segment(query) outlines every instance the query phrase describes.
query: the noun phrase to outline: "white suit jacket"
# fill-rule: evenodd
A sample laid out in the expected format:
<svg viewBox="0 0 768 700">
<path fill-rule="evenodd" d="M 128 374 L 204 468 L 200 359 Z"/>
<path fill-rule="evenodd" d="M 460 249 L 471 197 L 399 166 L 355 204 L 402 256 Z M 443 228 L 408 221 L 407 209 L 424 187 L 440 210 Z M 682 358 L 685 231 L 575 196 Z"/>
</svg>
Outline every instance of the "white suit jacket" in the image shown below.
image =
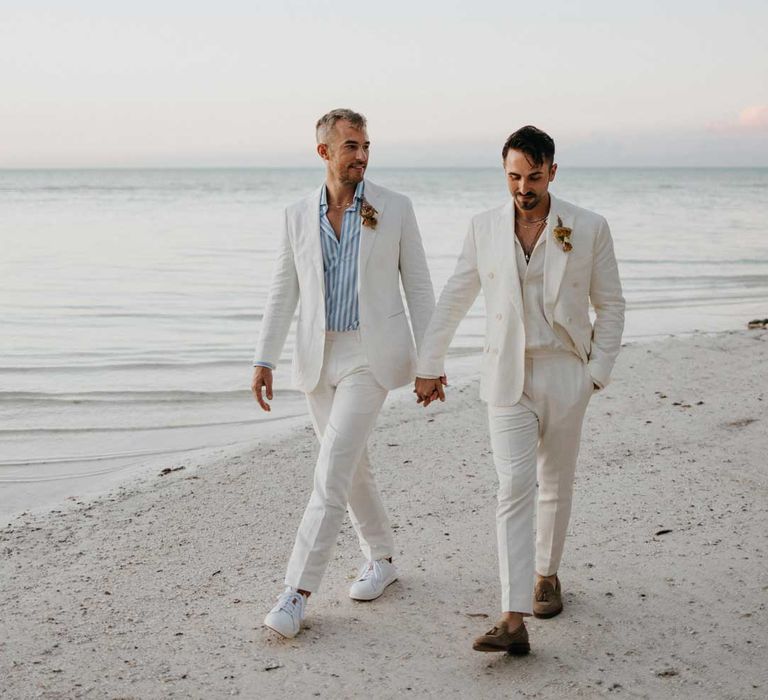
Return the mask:
<svg viewBox="0 0 768 700">
<path fill-rule="evenodd" d="M 486 306 L 486 338 L 483 356 L 480 397 L 493 405 L 513 405 L 519 400 L 523 390 L 526 341 L 521 287 L 516 261 L 513 204 L 511 200 L 504 206 L 479 214 L 472 220 L 454 273 L 445 286 L 426 332 L 419 357 L 417 376 L 435 377 L 443 374 L 444 357 L 458 325 L 482 289 Z M 546 236 L 544 271 L 544 312 L 549 325 L 558 324 L 568 333 L 581 359 L 587 363 L 590 374 L 599 386 L 606 386 L 620 348 L 625 306 L 608 224 L 603 217 L 550 195 L 551 203 L 548 225 L 542 235 Z M 558 218 L 571 230 L 572 251 L 566 253 L 552 233 Z M 590 300 L 597 317 L 593 327 L 589 314 Z"/>
<path fill-rule="evenodd" d="M 420 345 L 435 304 L 434 294 L 418 227 L 410 200 L 406 197 L 365 180 L 364 198 L 378 211 L 376 229 L 361 225 L 358 270 L 359 328 L 362 342 L 374 377 L 384 388 L 392 389 L 408 383 L 415 377 L 416 349 Z M 324 275 L 319 222 L 319 205 L 322 187 L 309 196 L 286 209 L 277 262 L 253 360 L 277 364 L 297 305 L 299 309 L 292 373 L 293 385 L 305 392 L 311 392 L 318 383 L 323 362 L 325 338 L 325 308 Z M 413 327 L 413 336 L 406 316 L 400 289 L 401 279 Z"/>
</svg>

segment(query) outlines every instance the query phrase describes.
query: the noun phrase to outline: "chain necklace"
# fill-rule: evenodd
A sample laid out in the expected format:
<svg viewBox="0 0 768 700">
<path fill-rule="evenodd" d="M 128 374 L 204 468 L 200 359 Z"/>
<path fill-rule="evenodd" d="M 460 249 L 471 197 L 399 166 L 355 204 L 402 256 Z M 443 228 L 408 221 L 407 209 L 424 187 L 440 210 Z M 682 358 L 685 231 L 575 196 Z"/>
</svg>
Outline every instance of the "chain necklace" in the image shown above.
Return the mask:
<svg viewBox="0 0 768 700">
<path fill-rule="evenodd" d="M 531 227 L 547 220 L 549 213 L 543 217 L 539 219 L 529 221 L 525 221 L 522 219 L 516 217 L 516 223 L 521 226 L 526 227 Z"/>
<path fill-rule="evenodd" d="M 535 223 L 537 227 L 534 237 L 529 246 L 526 246 L 520 236 L 517 236 L 523 250 L 526 262 L 527 263 L 529 262 L 534 248 L 542 233 L 546 226 L 548 215 L 542 219 L 537 220 Z M 520 224 L 516 218 L 515 225 Z"/>
</svg>

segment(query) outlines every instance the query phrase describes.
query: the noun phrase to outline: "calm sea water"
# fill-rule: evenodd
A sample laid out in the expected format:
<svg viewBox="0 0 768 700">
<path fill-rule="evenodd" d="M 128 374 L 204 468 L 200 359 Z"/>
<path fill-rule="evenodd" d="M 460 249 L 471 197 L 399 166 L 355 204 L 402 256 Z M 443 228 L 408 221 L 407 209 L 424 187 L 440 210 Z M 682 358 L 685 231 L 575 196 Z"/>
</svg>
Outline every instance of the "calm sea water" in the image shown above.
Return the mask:
<svg viewBox="0 0 768 700">
<path fill-rule="evenodd" d="M 285 390 L 271 415 L 260 414 L 249 393 L 250 362 L 270 278 L 283 207 L 312 190 L 323 180 L 321 170 L 236 169 L 230 170 L 0 171 L 0 515 L 43 503 L 52 494 L 76 493 L 96 475 L 131 470 L 153 459 L 176 463 L 196 448 L 231 445 L 271 433 L 277 421 L 305 414 L 300 395 Z M 627 340 L 667 334 L 742 328 L 751 317 L 768 317 L 768 169 L 562 169 L 551 189 L 561 197 L 604 214 L 611 224 L 628 304 Z M 467 169 L 403 170 L 370 168 L 369 179 L 409 195 L 414 202 L 437 293 L 451 273 L 470 216 L 505 201 L 507 195 L 501 170 Z M 460 328 L 452 352 L 460 355 L 481 347 L 483 306 L 480 299 Z M 276 381 L 287 390 L 290 336 Z"/>
</svg>

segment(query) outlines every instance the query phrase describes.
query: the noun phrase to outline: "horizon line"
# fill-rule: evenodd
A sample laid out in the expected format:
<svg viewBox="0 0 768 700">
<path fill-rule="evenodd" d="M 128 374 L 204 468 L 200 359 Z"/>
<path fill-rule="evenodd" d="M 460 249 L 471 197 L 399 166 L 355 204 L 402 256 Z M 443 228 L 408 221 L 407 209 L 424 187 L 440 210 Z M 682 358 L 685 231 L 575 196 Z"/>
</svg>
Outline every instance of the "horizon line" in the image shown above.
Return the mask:
<svg viewBox="0 0 768 700">
<path fill-rule="evenodd" d="M 32 166 L 8 167 L 0 165 L 0 172 L 61 171 L 90 171 L 183 170 L 250 170 L 323 171 L 323 165 L 311 166 L 216 165 L 167 165 L 69 166 Z M 622 170 L 645 170 L 649 169 L 670 170 L 755 170 L 768 169 L 767 165 L 560 165 L 565 169 Z M 376 170 L 412 170 L 416 171 L 433 170 L 494 170 L 500 166 L 482 165 L 446 165 L 442 166 L 394 165 L 368 166 Z"/>
</svg>

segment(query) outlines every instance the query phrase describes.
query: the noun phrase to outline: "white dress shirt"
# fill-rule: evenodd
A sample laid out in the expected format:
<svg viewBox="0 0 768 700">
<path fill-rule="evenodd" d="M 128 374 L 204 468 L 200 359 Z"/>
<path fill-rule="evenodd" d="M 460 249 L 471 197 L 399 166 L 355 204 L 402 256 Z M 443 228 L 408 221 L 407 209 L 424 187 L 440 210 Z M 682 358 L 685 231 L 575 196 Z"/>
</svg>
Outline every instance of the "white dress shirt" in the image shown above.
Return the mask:
<svg viewBox="0 0 768 700">
<path fill-rule="evenodd" d="M 526 262 L 525 254 L 519 240 L 515 234 L 515 247 L 517 267 L 523 300 L 525 337 L 526 335 L 525 350 L 526 354 L 540 354 L 556 352 L 572 352 L 578 354 L 568 334 L 555 322 L 554 327 L 548 323 L 544 310 L 544 268 L 546 237 L 543 233 L 537 241 L 531 254 L 530 261 Z"/>
</svg>

